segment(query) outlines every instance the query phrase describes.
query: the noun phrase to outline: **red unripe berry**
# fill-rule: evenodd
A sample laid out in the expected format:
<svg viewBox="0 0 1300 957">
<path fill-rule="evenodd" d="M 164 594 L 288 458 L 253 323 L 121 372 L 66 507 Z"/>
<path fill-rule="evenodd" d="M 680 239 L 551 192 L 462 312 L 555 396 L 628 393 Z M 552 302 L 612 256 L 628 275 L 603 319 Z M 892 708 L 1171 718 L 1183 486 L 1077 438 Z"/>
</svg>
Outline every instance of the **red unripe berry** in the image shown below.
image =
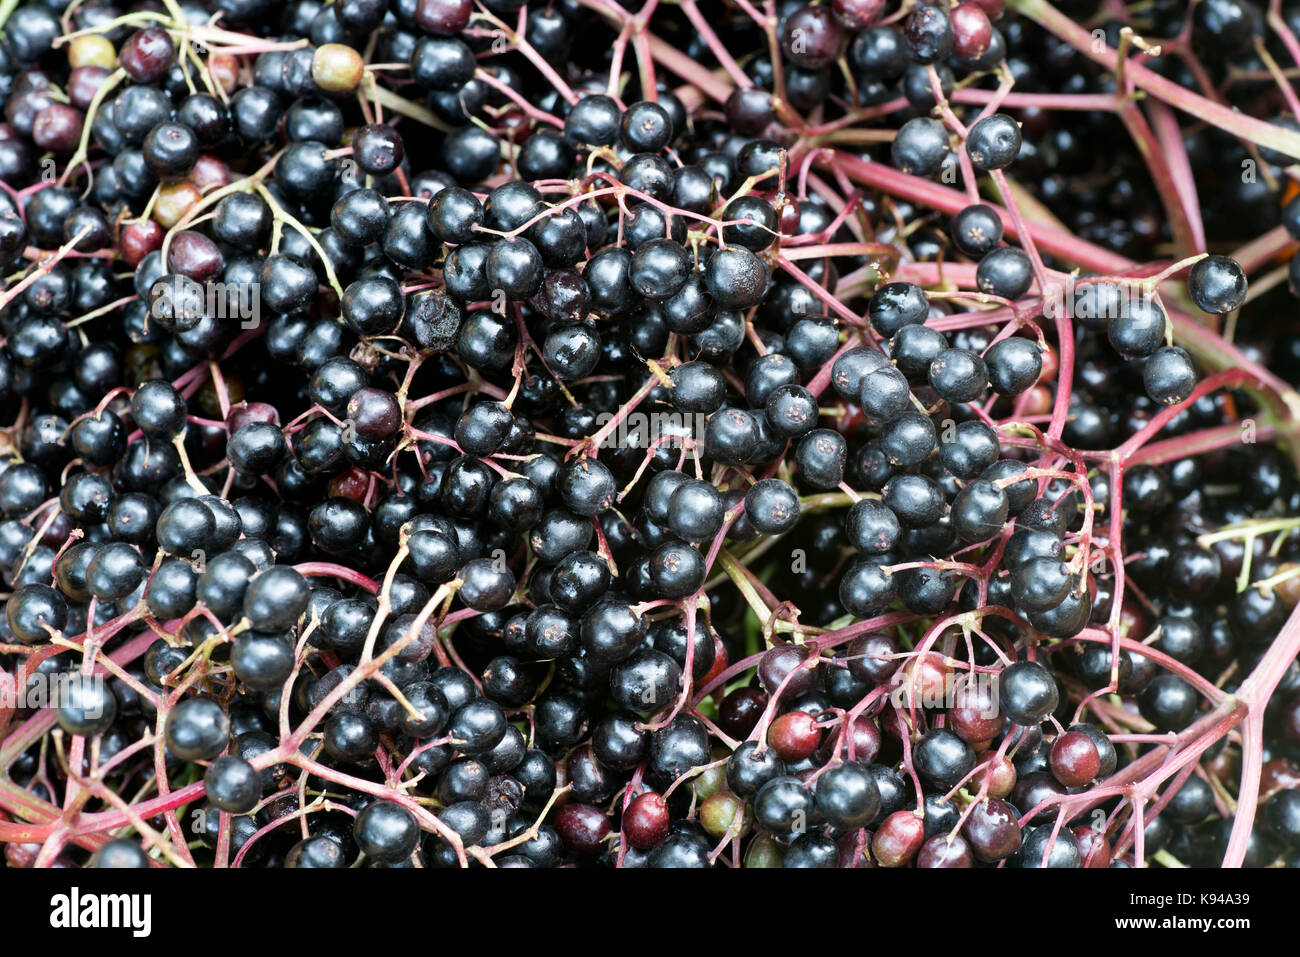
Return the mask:
<svg viewBox="0 0 1300 957">
<path fill-rule="evenodd" d="M 369 440 L 379 440 L 390 436 L 396 432 L 402 421 L 401 408 L 396 398 L 385 390 L 372 387 L 365 387 L 357 391 L 349 400 L 347 407 L 348 421 L 352 422 L 357 433 L 362 437 Z"/>
<path fill-rule="evenodd" d="M 230 184 L 232 180 L 231 170 L 224 160 L 211 154 L 201 154 L 196 161 L 186 178 L 203 193 L 207 193 Z"/>
<path fill-rule="evenodd" d="M 150 27 L 138 31 L 124 42 L 119 53 L 119 63 L 128 76 L 137 83 L 155 83 L 166 74 L 174 59 L 175 45 L 169 33 L 161 27 Z"/>
<path fill-rule="evenodd" d="M 840 55 L 844 42 L 844 33 L 841 24 L 832 12 L 825 7 L 808 4 L 798 9 L 787 17 L 781 40 L 782 50 L 788 60 L 801 68 L 810 69 L 820 69 L 830 64 Z"/>
<path fill-rule="evenodd" d="M 980 755 L 976 764 L 976 769 L 969 787 L 973 790 L 982 788 L 987 778 L 987 793 L 992 797 L 1005 798 L 1012 792 L 1018 779 L 1014 764 L 1006 757 L 998 758 L 996 751 L 989 750 Z"/>
<path fill-rule="evenodd" d="M 59 103 L 53 103 L 40 110 L 35 116 L 31 134 L 33 141 L 40 149 L 57 154 L 69 154 L 76 150 L 81 140 L 85 117 L 81 110 Z"/>
<path fill-rule="evenodd" d="M 1020 847 L 1021 833 L 1015 809 L 999 798 L 988 798 L 978 803 L 971 808 L 961 831 L 970 844 L 975 857 L 984 862 L 988 863 L 1009 857 Z"/>
<path fill-rule="evenodd" d="M 1059 782 L 1067 787 L 1078 787 L 1088 784 L 1096 777 L 1100 769 L 1100 758 L 1096 745 L 1087 734 L 1071 731 L 1061 735 L 1052 743 L 1049 759 L 1052 772 Z"/>
<path fill-rule="evenodd" d="M 110 70 L 101 66 L 88 65 L 74 69 L 69 76 L 66 88 L 69 100 L 73 106 L 83 111 L 88 109 L 96 93 L 111 74 Z"/>
<path fill-rule="evenodd" d="M 802 711 L 793 711 L 776 718 L 769 727 L 767 735 L 767 742 L 784 760 L 794 762 L 810 757 L 816 750 L 820 742 L 821 733 L 812 715 Z"/>
<path fill-rule="evenodd" d="M 900 810 L 886 818 L 874 834 L 872 840 L 872 854 L 881 867 L 899 867 L 909 862 L 916 854 L 924 842 L 925 838 L 923 821 L 912 810 Z"/>
<path fill-rule="evenodd" d="M 331 479 L 327 487 L 331 496 L 346 497 L 363 504 L 369 491 L 372 474 L 353 465 L 345 472 Z"/>
<path fill-rule="evenodd" d="M 950 729 L 960 738 L 970 744 L 989 741 L 1003 730 L 1004 720 L 997 706 L 997 701 L 988 689 L 980 685 L 965 683 L 955 692 L 953 705 L 949 710 Z"/>
<path fill-rule="evenodd" d="M 917 867 L 928 869 L 964 869 L 973 867 L 973 856 L 968 842 L 959 835 L 950 836 L 940 833 L 926 840 L 917 856 Z"/>
<path fill-rule="evenodd" d="M 832 0 L 831 7 L 834 13 L 847 28 L 854 31 L 860 31 L 872 25 L 878 21 L 885 10 L 886 4 L 885 0 Z"/>
<path fill-rule="evenodd" d="M 135 267 L 150 253 L 161 248 L 164 236 L 164 231 L 161 225 L 150 219 L 126 224 L 121 230 L 119 241 L 123 260 L 128 266 Z"/>
<path fill-rule="evenodd" d="M 1084 868 L 1091 869 L 1104 869 L 1110 865 L 1112 850 L 1106 838 L 1105 833 L 1086 825 L 1082 825 L 1071 829 L 1079 845 Z"/>
<path fill-rule="evenodd" d="M 711 668 L 701 680 L 699 686 L 704 687 L 729 667 L 729 660 L 725 645 L 719 636 L 714 633 L 713 637 L 714 651 L 714 659 Z"/>
<path fill-rule="evenodd" d="M 979 6 L 985 13 L 991 22 L 1001 19 L 1005 9 L 1005 0 L 968 0 Z"/>
<path fill-rule="evenodd" d="M 572 852 L 582 855 L 589 855 L 597 853 L 611 830 L 608 816 L 599 808 L 584 804 L 571 804 L 563 806 L 556 815 L 555 828 L 561 839 Z"/>
<path fill-rule="evenodd" d="M 950 15 L 954 35 L 953 52 L 957 57 L 968 60 L 978 59 L 987 51 L 992 41 L 992 26 L 989 16 L 981 6 L 974 2 L 962 2 L 952 8 Z"/>
<path fill-rule="evenodd" d="M 224 266 L 224 257 L 214 241 L 205 235 L 193 230 L 185 230 L 173 235 L 168 251 L 168 265 L 171 270 L 199 282 L 203 282 L 216 277 Z"/>
<path fill-rule="evenodd" d="M 787 235 L 794 235 L 799 232 L 800 212 L 798 201 L 783 194 L 778 194 L 777 204 L 779 208 L 779 218 L 778 222 L 780 233 Z"/>
<path fill-rule="evenodd" d="M 660 793 L 646 792 L 634 798 L 625 811 L 622 818 L 623 831 L 630 845 L 643 850 L 654 847 L 667 836 L 670 825 L 670 816 L 667 803 Z"/>
<path fill-rule="evenodd" d="M 267 422 L 280 425 L 279 411 L 273 406 L 263 402 L 241 402 L 231 406 L 226 418 L 226 424 L 232 433 L 245 425 L 257 422 Z"/>
<path fill-rule="evenodd" d="M 441 36 L 457 36 L 468 24 L 474 8 L 471 0 L 419 0 L 416 9 L 416 22 L 421 29 L 429 33 Z"/>
<path fill-rule="evenodd" d="M 847 760 L 855 760 L 869 764 L 873 762 L 880 749 L 881 741 L 881 731 L 875 719 L 864 715 L 859 715 L 855 719 L 842 745 L 837 734 L 831 735 L 819 751 L 819 759 L 823 753 L 828 761 L 832 756 L 831 744 L 839 744 L 839 755 Z M 850 755 L 850 743 L 853 747 Z"/>
<path fill-rule="evenodd" d="M 903 710 L 935 705 L 945 700 L 949 687 L 950 668 L 937 653 L 930 652 L 909 658 L 903 666 L 901 695 L 898 700 Z"/>
</svg>

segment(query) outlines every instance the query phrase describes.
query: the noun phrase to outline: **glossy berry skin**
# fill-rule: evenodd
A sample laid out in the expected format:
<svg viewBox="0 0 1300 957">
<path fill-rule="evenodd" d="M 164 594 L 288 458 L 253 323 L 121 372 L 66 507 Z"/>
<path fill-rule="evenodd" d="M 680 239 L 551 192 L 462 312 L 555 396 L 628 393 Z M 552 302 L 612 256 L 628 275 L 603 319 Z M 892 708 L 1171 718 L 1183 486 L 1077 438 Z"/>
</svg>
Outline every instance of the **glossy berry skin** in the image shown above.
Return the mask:
<svg viewBox="0 0 1300 957">
<path fill-rule="evenodd" d="M 872 855 L 880 867 L 901 867 L 911 861 L 920 849 L 925 840 L 923 820 L 912 810 L 901 810 L 889 815 L 874 832 L 871 845 Z"/>
<path fill-rule="evenodd" d="M 430 199 L 426 216 L 430 231 L 444 242 L 460 244 L 470 242 L 475 238 L 477 227 L 484 222 L 484 206 L 472 192 L 462 187 L 456 186 L 442 189 Z"/>
<path fill-rule="evenodd" d="M 689 270 L 689 263 L 685 248 L 670 238 L 651 240 L 638 248 L 631 261 L 629 274 L 632 285 L 642 296 L 658 301 L 666 300 L 678 292 L 686 281 Z"/>
<path fill-rule="evenodd" d="M 612 99 L 603 95 L 588 95 L 579 100 L 569 112 L 565 120 L 564 135 L 569 144 L 577 149 L 586 146 L 612 146 L 616 141 L 621 121 L 620 111 Z"/>
<path fill-rule="evenodd" d="M 86 569 L 86 582 L 90 592 L 103 601 L 117 601 L 127 597 L 143 582 L 148 570 L 139 552 L 126 543 L 111 542 L 98 549 Z"/>
<path fill-rule="evenodd" d="M 909 325 L 900 329 L 890 342 L 890 356 L 896 367 L 909 381 L 914 382 L 924 378 L 932 361 L 949 346 L 947 338 L 939 331 L 924 325 Z"/>
<path fill-rule="evenodd" d="M 806 388 L 793 384 L 787 384 L 778 387 L 769 394 L 766 405 L 766 418 L 769 425 L 776 434 L 784 438 L 795 438 L 811 430 L 818 419 L 818 408 L 816 400 Z"/>
<path fill-rule="evenodd" d="M 882 495 L 882 502 L 895 513 L 901 526 L 905 528 L 922 528 L 939 521 L 944 511 L 944 496 L 939 486 L 926 476 L 903 473 L 893 477 L 885 486 Z"/>
<path fill-rule="evenodd" d="M 1066 787 L 1077 787 L 1085 785 L 1092 781 L 1100 771 L 1101 763 L 1099 754 L 1096 746 L 1088 735 L 1075 731 L 1070 731 L 1059 736 L 1052 744 L 1050 755 L 1050 764 L 1053 775 Z"/>
<path fill-rule="evenodd" d="M 643 648 L 633 652 L 614 665 L 610 672 L 610 695 L 616 704 L 631 711 L 650 714 L 670 705 L 680 692 L 682 670 L 675 660 L 663 652 Z"/>
<path fill-rule="evenodd" d="M 929 302 L 923 290 L 915 284 L 902 282 L 892 282 L 879 287 L 873 294 L 868 307 L 868 317 L 875 331 L 885 338 L 892 338 L 904 325 L 924 323 L 929 311 Z"/>
<path fill-rule="evenodd" d="M 583 615 L 580 627 L 581 642 L 588 654 L 598 661 L 614 662 L 625 658 L 644 641 L 647 626 L 645 620 L 634 613 L 630 606 L 614 601 L 606 601 L 596 605 Z"/>
<path fill-rule="evenodd" d="M 1002 673 L 1000 689 L 1000 699 L 1003 712 L 1019 724 L 1032 725 L 1039 723 L 1056 708 L 1059 701 L 1055 678 L 1038 662 L 1021 661 L 1008 666 Z"/>
<path fill-rule="evenodd" d="M 274 691 L 281 687 L 292 671 L 295 662 L 293 645 L 280 635 L 252 633 L 239 636 L 231 653 L 231 662 L 236 674 L 242 682 L 250 688 L 262 691 Z"/>
<path fill-rule="evenodd" d="M 1016 247 L 999 247 L 984 255 L 977 266 L 976 283 L 981 291 L 1009 299 L 1018 299 L 1028 291 L 1033 282 L 1032 268 L 1028 255 Z"/>
<path fill-rule="evenodd" d="M 758 304 L 767 290 L 771 278 L 767 265 L 750 251 L 740 247 L 729 247 L 714 253 L 709 261 L 705 274 L 707 290 L 721 309 L 744 309 Z"/>
<path fill-rule="evenodd" d="M 1028 339 L 1017 337 L 1009 337 L 993 344 L 983 356 L 991 386 L 998 394 L 1008 396 L 1020 395 L 1034 385 L 1041 375 L 1043 366 L 1042 352 L 1037 344 Z"/>
<path fill-rule="evenodd" d="M 954 499 L 951 514 L 954 529 L 962 540 L 971 543 L 985 541 L 1001 532 L 1005 524 L 1008 512 L 1008 502 L 1005 492 L 992 483 L 985 480 L 977 480 L 966 485 Z"/>
<path fill-rule="evenodd" d="M 1199 702 L 1199 696 L 1191 687 L 1173 674 L 1160 674 L 1151 680 L 1139 695 L 1139 709 L 1144 717 L 1162 731 L 1178 731 L 1187 726 L 1195 716 Z"/>
<path fill-rule="evenodd" d="M 837 432 L 827 429 L 817 429 L 808 433 L 800 440 L 795 452 L 795 458 L 802 479 L 814 488 L 827 489 L 837 487 L 843 479 L 847 448 L 844 438 Z"/>
<path fill-rule="evenodd" d="M 211 510 L 200 501 L 192 499 L 181 499 L 167 506 L 158 518 L 155 530 L 159 547 L 173 555 L 190 558 L 195 550 L 206 548 L 216 530 L 216 523 Z"/>
<path fill-rule="evenodd" d="M 370 175 L 381 176 L 392 172 L 401 162 L 404 156 L 404 145 L 401 137 L 394 128 L 383 124 L 372 124 L 360 128 L 353 137 L 353 154 L 360 168 Z"/>
<path fill-rule="evenodd" d="M 136 32 L 124 42 L 118 56 L 120 65 L 131 79 L 140 84 L 153 83 L 161 79 L 173 61 L 175 54 L 175 46 L 169 33 L 161 27 L 150 27 Z"/>
<path fill-rule="evenodd" d="M 262 795 L 262 782 L 260 773 L 245 759 L 232 755 L 227 755 L 219 758 L 210 765 L 204 776 L 207 799 L 218 808 L 232 814 L 245 814 L 253 810 Z"/>
<path fill-rule="evenodd" d="M 753 526 L 762 534 L 779 534 L 792 528 L 798 520 L 800 509 L 798 496 L 790 485 L 779 479 L 772 478 L 759 480 L 745 494 L 745 515 Z"/>
<path fill-rule="evenodd" d="M 756 86 L 734 88 L 724 104 L 728 124 L 738 132 L 749 135 L 760 135 L 775 118 L 771 93 Z"/>
<path fill-rule="evenodd" d="M 967 840 L 976 859 L 988 863 L 1008 858 L 1020 848 L 1022 837 L 1015 810 L 1005 802 L 997 798 L 987 798 L 975 805 L 963 826 L 962 833 Z"/>
<path fill-rule="evenodd" d="M 773 748 L 760 748 L 756 742 L 743 742 L 732 754 L 727 763 L 726 778 L 728 786 L 736 795 L 746 799 L 752 799 L 764 785 L 784 774 L 785 764 Z"/>
<path fill-rule="evenodd" d="M 895 167 L 902 172 L 919 176 L 930 176 L 938 172 L 949 153 L 948 132 L 941 122 L 928 117 L 917 117 L 906 122 L 899 130 L 891 146 L 891 154 Z"/>
<path fill-rule="evenodd" d="M 508 567 L 501 569 L 493 559 L 473 559 L 464 565 L 459 574 L 462 584 L 458 594 L 466 605 L 479 611 L 495 611 L 505 607 L 515 590 L 516 584 L 515 576 Z"/>
<path fill-rule="evenodd" d="M 950 839 L 946 834 L 938 834 L 927 839 L 918 852 L 916 859 L 916 867 L 928 869 L 956 869 L 973 867 L 973 856 L 968 842 L 958 834 Z"/>
<path fill-rule="evenodd" d="M 940 396 L 951 402 L 970 402 L 975 400 L 988 385 L 988 371 L 984 359 L 973 353 L 960 349 L 947 349 L 932 361 L 929 371 L 930 384 Z"/>
<path fill-rule="evenodd" d="M 967 480 L 975 478 L 997 461 L 999 450 L 997 433 L 987 425 L 977 422 L 965 422 L 958 424 L 951 440 L 942 442 L 939 449 L 940 461 L 948 471 L 959 478 Z"/>
<path fill-rule="evenodd" d="M 150 858 L 135 840 L 130 838 L 118 838 L 108 842 L 95 851 L 87 866 L 93 868 L 118 869 L 144 869 L 150 867 Z"/>
<path fill-rule="evenodd" d="M 1197 306 L 1208 313 L 1225 314 L 1241 306 L 1247 295 L 1247 280 L 1240 264 L 1226 256 L 1209 256 L 1194 264 L 1188 275 L 1188 290 Z"/>
<path fill-rule="evenodd" d="M 904 24 L 904 35 L 909 55 L 914 62 L 922 64 L 931 64 L 945 59 L 952 53 L 954 37 L 952 24 L 947 13 L 939 7 L 920 5 L 910 14 Z"/>
<path fill-rule="evenodd" d="M 949 789 L 955 786 L 974 768 L 975 756 L 969 746 L 956 735 L 945 729 L 935 729 L 928 732 L 916 743 L 914 754 L 917 770 L 923 779 L 942 789 Z"/>
<path fill-rule="evenodd" d="M 894 600 L 896 587 L 892 577 L 881 565 L 875 562 L 859 560 L 850 565 L 841 580 L 838 595 L 840 603 L 849 613 L 859 618 L 869 618 L 884 611 Z"/>
<path fill-rule="evenodd" d="M 845 532 L 853 546 L 869 554 L 885 554 L 894 548 L 901 533 L 901 527 L 896 514 L 883 503 L 870 499 L 864 499 L 851 506 L 845 518 Z"/>
<path fill-rule="evenodd" d="M 1021 147 L 1021 135 L 1019 125 L 1006 114 L 996 113 L 981 119 L 970 128 L 966 142 L 966 149 L 974 168 L 985 171 L 1004 169 L 1016 159 Z"/>
<path fill-rule="evenodd" d="M 149 132 L 143 144 L 143 152 L 146 163 L 155 175 L 164 179 L 173 179 L 183 176 L 192 169 L 199 155 L 200 145 L 197 137 L 189 127 L 179 123 L 170 122 L 160 124 Z"/>
<path fill-rule="evenodd" d="M 701 542 L 711 540 L 722 527 L 724 512 L 722 496 L 714 486 L 705 482 L 688 480 L 680 485 L 672 494 L 668 503 L 668 524 L 675 534 L 688 542 Z"/>
<path fill-rule="evenodd" d="M 796 762 L 811 756 L 820 744 L 821 735 L 813 716 L 803 711 L 793 711 L 777 717 L 768 728 L 767 742 L 785 761 Z"/>
<path fill-rule="evenodd" d="M 656 549 L 651 558 L 651 575 L 656 588 L 663 597 L 671 599 L 681 599 L 695 593 L 703 583 L 706 569 L 704 557 L 694 548 L 684 544 L 668 543 Z"/>
<path fill-rule="evenodd" d="M 829 65 L 838 57 L 844 42 L 843 29 L 831 10 L 826 6 L 815 6 L 810 4 L 799 8 L 787 18 L 781 36 L 782 51 L 788 60 L 802 69 L 817 70 Z"/>
<path fill-rule="evenodd" d="M 634 847 L 647 850 L 657 845 L 668 835 L 671 819 L 667 803 L 660 794 L 653 792 L 646 792 L 635 797 L 622 814 L 623 832 L 630 844 Z"/>
<path fill-rule="evenodd" d="M 822 817 L 835 827 L 846 830 L 867 826 L 878 814 L 881 804 L 880 792 L 866 765 L 858 761 L 847 761 L 830 769 L 818 779 L 815 794 L 815 807 Z"/>
<path fill-rule="evenodd" d="M 317 868 L 321 869 L 340 868 L 346 867 L 348 862 L 344 858 L 343 848 L 339 842 L 328 837 L 321 836 L 307 838 L 297 843 L 286 853 L 284 867 L 295 869 Z"/>
<path fill-rule="evenodd" d="M 408 810 L 392 801 L 378 800 L 366 806 L 356 817 L 353 827 L 353 834 L 358 846 L 367 856 L 380 863 L 396 863 L 410 857 L 419 843 L 420 829 L 415 818 Z"/>
<path fill-rule="evenodd" d="M 299 572 L 288 566 L 277 565 L 256 574 L 244 595 L 243 611 L 256 631 L 279 631 L 289 629 L 307 609 L 310 591 L 306 581 Z"/>
<path fill-rule="evenodd" d="M 251 422 L 232 432 L 227 444 L 227 457 L 233 467 L 248 475 L 263 475 L 273 470 L 285 453 L 286 445 L 282 432 L 275 424 L 267 422 Z"/>
<path fill-rule="evenodd" d="M 107 731 L 112 725 L 117 716 L 117 702 L 112 690 L 106 681 L 80 672 L 70 676 L 58 686 L 56 718 L 61 728 L 69 734 L 91 737 Z"/>
<path fill-rule="evenodd" d="M 159 380 L 152 380 L 141 385 L 131 397 L 131 412 L 136 425 L 148 436 L 168 441 L 183 431 L 186 424 L 187 409 L 184 399 L 170 383 Z"/>
<path fill-rule="evenodd" d="M 177 704 L 170 713 L 165 728 L 165 737 L 168 748 L 177 757 L 186 761 L 210 760 L 217 757 L 227 746 L 230 735 L 230 719 L 219 703 L 210 698 L 195 697 L 186 699 Z"/>
<path fill-rule="evenodd" d="M 645 101 L 630 104 L 620 123 L 620 138 L 627 147 L 637 153 L 657 153 L 669 144 L 674 131 L 672 118 L 660 103 Z"/>
<path fill-rule="evenodd" d="M 887 425 L 881 437 L 881 448 L 892 465 L 907 467 L 917 465 L 926 459 L 937 448 L 937 435 L 931 417 L 916 411 L 907 411 Z"/>
<path fill-rule="evenodd" d="M 950 230 L 950 235 L 958 249 L 967 256 L 978 259 L 1000 245 L 1003 234 L 1002 220 L 995 209 L 989 205 L 980 203 L 965 207 L 953 217 Z"/>
<path fill-rule="evenodd" d="M 541 254 L 532 242 L 522 237 L 513 237 L 500 240 L 493 244 L 486 262 L 485 275 L 489 290 L 500 290 L 509 301 L 524 301 L 538 291 L 544 277 L 544 270 Z"/>
<path fill-rule="evenodd" d="M 669 374 L 672 384 L 671 399 L 675 407 L 684 412 L 697 413 L 713 413 L 723 404 L 726 392 L 726 381 L 713 366 L 701 361 L 693 361 L 674 367 Z"/>
<path fill-rule="evenodd" d="M 791 836 L 797 828 L 808 821 L 813 808 L 814 796 L 796 777 L 783 776 L 771 780 L 760 788 L 753 801 L 756 822 L 778 836 Z"/>
<path fill-rule="evenodd" d="M 1162 308 L 1150 297 L 1143 296 L 1126 300 L 1122 311 L 1107 322 L 1107 336 L 1112 346 L 1125 358 L 1138 358 L 1152 355 L 1165 341 L 1168 320 Z"/>
<path fill-rule="evenodd" d="M 1191 358 L 1185 350 L 1177 346 L 1162 346 L 1147 358 L 1143 367 L 1143 384 L 1149 397 L 1163 406 L 1174 405 L 1188 398 L 1196 385 L 1197 375 Z"/>
<path fill-rule="evenodd" d="M 1016 857 L 1020 867 L 1029 868 L 1079 868 L 1083 861 L 1078 842 L 1071 830 L 1063 828 L 1053 837 L 1053 828 L 1049 825 L 1041 825 L 1028 831 L 1025 835 L 1023 844 Z"/>
<path fill-rule="evenodd" d="M 953 30 L 953 51 L 955 56 L 964 60 L 977 60 L 988 51 L 993 41 L 993 28 L 988 14 L 979 4 L 972 2 L 957 3 L 949 12 Z"/>
</svg>

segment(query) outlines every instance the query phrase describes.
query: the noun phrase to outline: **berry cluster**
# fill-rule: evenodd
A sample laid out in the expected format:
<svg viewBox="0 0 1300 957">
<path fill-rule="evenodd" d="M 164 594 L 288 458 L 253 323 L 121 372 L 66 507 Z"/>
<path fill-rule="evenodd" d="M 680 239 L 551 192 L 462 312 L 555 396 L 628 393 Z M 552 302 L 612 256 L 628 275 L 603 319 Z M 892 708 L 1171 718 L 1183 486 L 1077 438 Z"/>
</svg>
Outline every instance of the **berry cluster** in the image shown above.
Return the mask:
<svg viewBox="0 0 1300 957">
<path fill-rule="evenodd" d="M 9 10 L 0 42 L 0 422 L 0 568 L 8 591 L 0 632 L 0 832 L 8 866 L 493 866 L 1080 867 L 1295 863 L 1300 843 L 1300 487 L 1295 465 L 1300 339 L 1274 319 L 1300 290 L 1299 125 L 1280 61 L 1300 52 L 1294 11 L 1264 23 L 1249 0 L 1203 0 L 1192 8 L 1167 0 L 1117 13 L 1095 2 L 852 0 L 687 1 L 633 10 L 611 0 L 295 0 L 31 1 Z"/>
</svg>

